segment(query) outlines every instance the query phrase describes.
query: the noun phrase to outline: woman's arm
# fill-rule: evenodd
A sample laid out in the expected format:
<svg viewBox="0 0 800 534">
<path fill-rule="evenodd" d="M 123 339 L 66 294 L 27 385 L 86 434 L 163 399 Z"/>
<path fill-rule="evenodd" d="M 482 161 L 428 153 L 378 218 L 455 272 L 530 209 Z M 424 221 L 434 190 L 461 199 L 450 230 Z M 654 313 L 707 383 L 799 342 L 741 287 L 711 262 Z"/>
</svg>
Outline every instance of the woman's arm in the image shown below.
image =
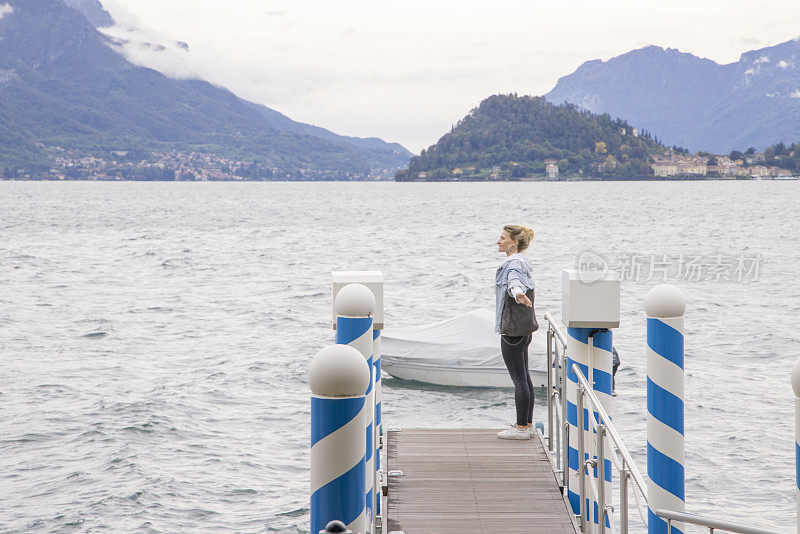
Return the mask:
<svg viewBox="0 0 800 534">
<path fill-rule="evenodd" d="M 527 281 L 528 277 L 524 271 L 522 265 L 517 261 L 509 266 L 506 283 L 508 294 L 519 303 L 531 307 L 532 303 L 526 295 L 527 286 L 525 282 Z"/>
<path fill-rule="evenodd" d="M 511 260 L 507 271 L 505 283 L 507 290 L 509 296 L 516 298 L 517 293 L 521 292 L 523 295 L 526 291 L 526 286 L 527 276 L 519 260 Z"/>
</svg>

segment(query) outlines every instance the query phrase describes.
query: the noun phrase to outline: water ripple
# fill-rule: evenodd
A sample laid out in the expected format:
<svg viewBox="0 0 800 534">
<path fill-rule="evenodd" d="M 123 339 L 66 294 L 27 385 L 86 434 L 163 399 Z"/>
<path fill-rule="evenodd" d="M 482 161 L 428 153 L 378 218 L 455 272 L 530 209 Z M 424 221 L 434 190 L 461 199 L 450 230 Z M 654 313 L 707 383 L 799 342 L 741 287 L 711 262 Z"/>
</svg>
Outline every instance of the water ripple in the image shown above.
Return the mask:
<svg viewBox="0 0 800 534">
<path fill-rule="evenodd" d="M 794 513 L 793 403 L 786 373 L 800 350 L 791 327 L 800 308 L 800 294 L 795 283 L 800 241 L 791 207 L 800 202 L 800 184 L 775 182 L 435 184 L 323 183 L 0 183 L 0 285 L 14 289 L 0 294 L 0 345 L 4 359 L 0 417 L 0 482 L 8 491 L 0 492 L 0 532 L 308 532 L 309 395 L 306 366 L 315 352 L 330 342 L 330 270 L 379 269 L 386 275 L 386 325 L 403 326 L 439 320 L 474 307 L 492 308 L 496 236 L 503 223 L 529 221 L 538 235 L 531 251 L 537 284 L 537 310 L 559 312 L 561 275 L 585 249 L 607 254 L 762 254 L 761 279 L 750 284 L 676 281 L 687 294 L 686 397 L 687 498 L 694 512 L 718 515 L 718 502 L 725 502 L 731 518 L 787 532 Z M 513 416 L 509 390 L 436 387 L 384 377 L 384 420 L 391 426 L 500 427 Z M 653 283 L 643 278 L 622 285 L 622 324 L 613 336 L 624 361 L 617 378 L 614 414 L 639 468 L 646 472 L 645 362 L 642 298 Z"/>
</svg>

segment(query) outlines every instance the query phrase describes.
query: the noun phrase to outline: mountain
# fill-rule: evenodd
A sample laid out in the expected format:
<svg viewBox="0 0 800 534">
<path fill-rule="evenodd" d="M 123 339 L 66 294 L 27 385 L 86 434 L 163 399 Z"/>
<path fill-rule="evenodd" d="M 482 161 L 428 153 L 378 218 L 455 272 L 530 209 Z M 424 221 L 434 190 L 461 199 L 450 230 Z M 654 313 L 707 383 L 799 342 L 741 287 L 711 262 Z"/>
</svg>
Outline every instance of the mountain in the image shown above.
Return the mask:
<svg viewBox="0 0 800 534">
<path fill-rule="evenodd" d="M 119 52 L 115 42 L 98 31 L 82 13 L 57 0 L 4 0 L 11 9 L 0 20 L 0 164 L 46 160 L 43 147 L 59 147 L 91 153 L 124 150 L 179 150 L 212 153 L 230 157 L 255 159 L 267 166 L 301 172 L 304 176 L 335 175 L 365 176 L 377 169 L 393 170 L 406 165 L 412 154 L 397 144 L 389 144 L 380 140 L 341 136 L 324 129 L 295 122 L 275 110 L 243 100 L 227 90 L 202 80 L 174 80 L 154 70 L 137 66 L 127 61 Z M 93 2 L 66 0 L 79 7 L 91 8 Z"/>
<path fill-rule="evenodd" d="M 723 65 L 676 50 L 651 46 L 632 51 L 607 61 L 595 60 L 584 63 L 573 73 L 560 79 L 552 90 L 544 96 L 554 103 L 568 102 L 595 113 L 608 113 L 625 119 L 651 131 L 667 144 L 684 146 L 694 151 L 700 150 L 721 153 L 753 147 L 760 149 L 781 141 L 800 140 L 800 41 L 792 40 L 781 44 L 744 53 L 738 62 Z"/>
<path fill-rule="evenodd" d="M 80 12 L 93 27 L 106 27 L 114 25 L 115 22 L 109 13 L 103 7 L 99 0 L 62 0 L 64 4 Z"/>
<path fill-rule="evenodd" d="M 540 97 L 512 95 L 493 95 L 483 101 L 436 143 L 411 160 L 409 168 L 398 172 L 395 180 L 458 180 L 519 178 L 544 175 L 548 163 L 555 164 L 562 175 L 591 175 L 609 178 L 640 178 L 654 174 L 648 162 L 650 155 L 666 150 L 646 132 L 640 132 L 621 119 L 612 120 L 607 114 L 595 115 L 569 104 L 557 106 Z"/>
</svg>

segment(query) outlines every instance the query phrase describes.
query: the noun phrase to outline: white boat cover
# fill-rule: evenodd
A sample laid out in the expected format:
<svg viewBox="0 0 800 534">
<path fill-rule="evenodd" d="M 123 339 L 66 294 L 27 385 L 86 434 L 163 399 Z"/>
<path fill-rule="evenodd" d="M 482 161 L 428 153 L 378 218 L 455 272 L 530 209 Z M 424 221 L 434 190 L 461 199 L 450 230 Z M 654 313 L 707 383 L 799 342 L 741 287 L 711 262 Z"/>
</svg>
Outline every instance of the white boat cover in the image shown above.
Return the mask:
<svg viewBox="0 0 800 534">
<path fill-rule="evenodd" d="M 419 326 L 399 328 L 387 328 L 382 331 L 381 356 L 383 363 L 387 365 L 404 363 L 453 369 L 488 368 L 506 369 L 500 351 L 500 336 L 494 332 L 494 312 L 490 310 L 477 309 L 440 322 Z M 531 370 L 546 371 L 546 341 L 545 328 L 540 328 L 534 335 L 533 341 L 529 347 L 529 366 Z"/>
</svg>

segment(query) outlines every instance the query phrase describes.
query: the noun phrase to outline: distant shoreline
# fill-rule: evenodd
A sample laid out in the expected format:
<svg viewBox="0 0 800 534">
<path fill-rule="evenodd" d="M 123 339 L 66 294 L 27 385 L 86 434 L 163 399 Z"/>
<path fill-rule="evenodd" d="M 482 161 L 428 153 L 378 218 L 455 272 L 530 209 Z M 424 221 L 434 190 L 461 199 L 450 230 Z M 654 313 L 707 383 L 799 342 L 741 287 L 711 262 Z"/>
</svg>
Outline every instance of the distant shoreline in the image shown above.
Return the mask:
<svg viewBox="0 0 800 534">
<path fill-rule="evenodd" d="M 800 180 L 800 177 L 762 178 L 749 178 L 701 177 L 636 177 L 632 178 L 616 177 L 588 177 L 586 178 L 564 179 L 555 179 L 543 178 L 539 179 L 493 180 L 410 180 L 401 182 L 418 183 L 496 183 L 535 182 L 595 182 L 612 181 L 616 182 L 647 181 L 680 182 L 685 181 L 723 181 L 727 182 L 748 181 L 793 181 Z"/>
<path fill-rule="evenodd" d="M 606 178 L 594 177 L 572 179 L 551 179 L 547 178 L 503 180 L 499 179 L 489 180 L 417 180 L 399 181 L 392 179 L 339 180 L 335 179 L 303 180 L 179 180 L 147 180 L 125 179 L 114 180 L 104 179 L 53 179 L 49 178 L 35 179 L 16 179 L 0 178 L 0 182 L 82 182 L 113 183 L 308 183 L 331 182 L 354 183 L 496 183 L 535 183 L 539 182 L 556 183 L 601 182 L 641 182 L 645 181 L 654 182 L 680 182 L 693 181 L 697 182 L 708 181 L 735 182 L 749 181 L 753 182 L 764 181 L 799 181 L 800 177 L 760 178 L 692 177 L 640 177 L 632 178 L 610 177 Z"/>
</svg>

